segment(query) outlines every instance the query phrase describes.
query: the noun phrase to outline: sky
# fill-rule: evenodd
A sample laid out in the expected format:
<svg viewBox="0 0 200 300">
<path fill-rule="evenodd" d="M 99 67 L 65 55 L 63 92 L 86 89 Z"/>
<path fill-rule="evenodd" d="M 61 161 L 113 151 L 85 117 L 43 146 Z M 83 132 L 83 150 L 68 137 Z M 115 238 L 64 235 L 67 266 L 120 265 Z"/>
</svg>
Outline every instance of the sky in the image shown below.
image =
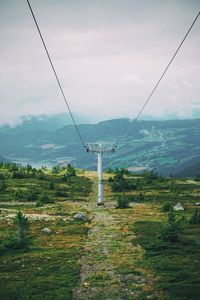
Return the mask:
<svg viewBox="0 0 200 300">
<path fill-rule="evenodd" d="M 200 0 L 88 0 L 32 0 L 30 1 L 69 103 L 71 110 L 77 115 L 84 115 L 99 120 L 114 118 L 127 117 L 134 119 L 149 95 L 200 9 Z M 45 114 L 63 112 L 66 108 L 46 55 L 28 7 L 26 0 L 0 0 L 0 120 L 0 124 L 16 122 L 20 115 L 33 114 Z M 140 118 L 185 118 L 200 117 L 200 16 L 169 70 L 142 114 Z"/>
</svg>

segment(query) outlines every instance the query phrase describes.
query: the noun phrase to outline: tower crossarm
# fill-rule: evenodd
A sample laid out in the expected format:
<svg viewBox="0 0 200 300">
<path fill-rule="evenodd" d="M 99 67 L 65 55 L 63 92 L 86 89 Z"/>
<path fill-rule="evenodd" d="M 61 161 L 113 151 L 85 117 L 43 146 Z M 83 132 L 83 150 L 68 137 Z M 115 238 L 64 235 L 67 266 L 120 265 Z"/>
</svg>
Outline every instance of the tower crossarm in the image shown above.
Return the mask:
<svg viewBox="0 0 200 300">
<path fill-rule="evenodd" d="M 86 147 L 87 152 L 98 153 L 104 153 L 115 152 L 116 146 L 114 143 L 87 143 L 85 147 Z"/>
</svg>

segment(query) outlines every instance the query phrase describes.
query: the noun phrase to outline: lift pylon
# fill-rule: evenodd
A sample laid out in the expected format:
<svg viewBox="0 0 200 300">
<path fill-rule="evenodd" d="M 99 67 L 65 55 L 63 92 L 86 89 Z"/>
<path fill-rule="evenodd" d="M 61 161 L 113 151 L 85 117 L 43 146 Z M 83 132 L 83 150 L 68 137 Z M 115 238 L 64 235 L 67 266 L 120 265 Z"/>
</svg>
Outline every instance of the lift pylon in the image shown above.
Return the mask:
<svg viewBox="0 0 200 300">
<path fill-rule="evenodd" d="M 98 194 L 97 205 L 99 206 L 104 205 L 103 198 L 103 154 L 106 153 L 111 153 L 115 152 L 116 145 L 115 144 L 101 143 L 87 143 L 86 146 L 87 152 L 97 153 L 98 161 L 97 167 L 98 177 Z"/>
</svg>

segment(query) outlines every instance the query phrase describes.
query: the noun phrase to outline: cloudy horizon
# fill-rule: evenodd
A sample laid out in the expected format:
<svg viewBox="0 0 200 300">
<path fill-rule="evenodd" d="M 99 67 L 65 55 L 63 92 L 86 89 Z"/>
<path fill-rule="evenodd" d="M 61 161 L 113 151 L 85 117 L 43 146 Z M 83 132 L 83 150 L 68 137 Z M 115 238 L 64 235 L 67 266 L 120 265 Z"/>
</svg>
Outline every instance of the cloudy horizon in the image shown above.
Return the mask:
<svg viewBox="0 0 200 300">
<path fill-rule="evenodd" d="M 78 1 L 60 0 L 56 1 L 50 0 L 46 1 L 32 0 L 31 3 L 71 108 L 75 114 L 85 115 L 97 120 L 124 117 L 134 118 L 141 108 L 198 12 L 199 8 L 199 1 L 171 0 L 167 1 L 145 0 L 138 1 L 124 0 L 99 1 L 95 0 Z M 28 8 L 26 1 L 22 0 L 8 0 L 0 2 L 0 33 L 2 41 L 0 48 L 0 71 L 1 75 L 0 90 L 1 107 L 0 114 L 0 124 L 13 121 L 20 115 L 31 114 L 45 114 L 67 111 Z M 141 117 L 166 118 L 173 116 L 180 118 L 187 118 L 200 116 L 200 80 L 200 40 L 199 36 L 200 22 L 199 18 L 153 97 Z"/>
</svg>

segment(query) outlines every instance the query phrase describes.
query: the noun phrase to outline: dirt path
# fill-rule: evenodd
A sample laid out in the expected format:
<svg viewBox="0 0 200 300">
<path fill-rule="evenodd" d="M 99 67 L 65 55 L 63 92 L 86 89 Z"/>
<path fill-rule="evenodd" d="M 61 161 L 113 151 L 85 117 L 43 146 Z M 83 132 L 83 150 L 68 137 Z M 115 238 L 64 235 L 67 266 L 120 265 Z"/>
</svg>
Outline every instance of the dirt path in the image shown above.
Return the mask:
<svg viewBox="0 0 200 300">
<path fill-rule="evenodd" d="M 115 210 L 113 201 L 107 201 L 104 207 L 96 207 L 96 197 L 97 183 L 95 179 L 93 187 L 93 192 L 91 193 L 87 207 L 91 212 L 92 220 L 92 226 L 89 232 L 88 238 L 84 247 L 84 255 L 81 259 L 81 281 L 79 286 L 74 292 L 74 300 L 85 299 L 137 299 L 139 295 L 146 290 L 150 290 L 151 286 L 151 276 L 137 269 L 136 264 L 138 259 L 141 259 L 143 252 L 139 245 L 134 246 L 133 243 L 134 235 L 132 230 L 130 230 L 130 226 L 133 222 L 134 215 L 132 209 L 124 210 Z M 108 195 L 108 186 L 106 189 Z"/>
</svg>

